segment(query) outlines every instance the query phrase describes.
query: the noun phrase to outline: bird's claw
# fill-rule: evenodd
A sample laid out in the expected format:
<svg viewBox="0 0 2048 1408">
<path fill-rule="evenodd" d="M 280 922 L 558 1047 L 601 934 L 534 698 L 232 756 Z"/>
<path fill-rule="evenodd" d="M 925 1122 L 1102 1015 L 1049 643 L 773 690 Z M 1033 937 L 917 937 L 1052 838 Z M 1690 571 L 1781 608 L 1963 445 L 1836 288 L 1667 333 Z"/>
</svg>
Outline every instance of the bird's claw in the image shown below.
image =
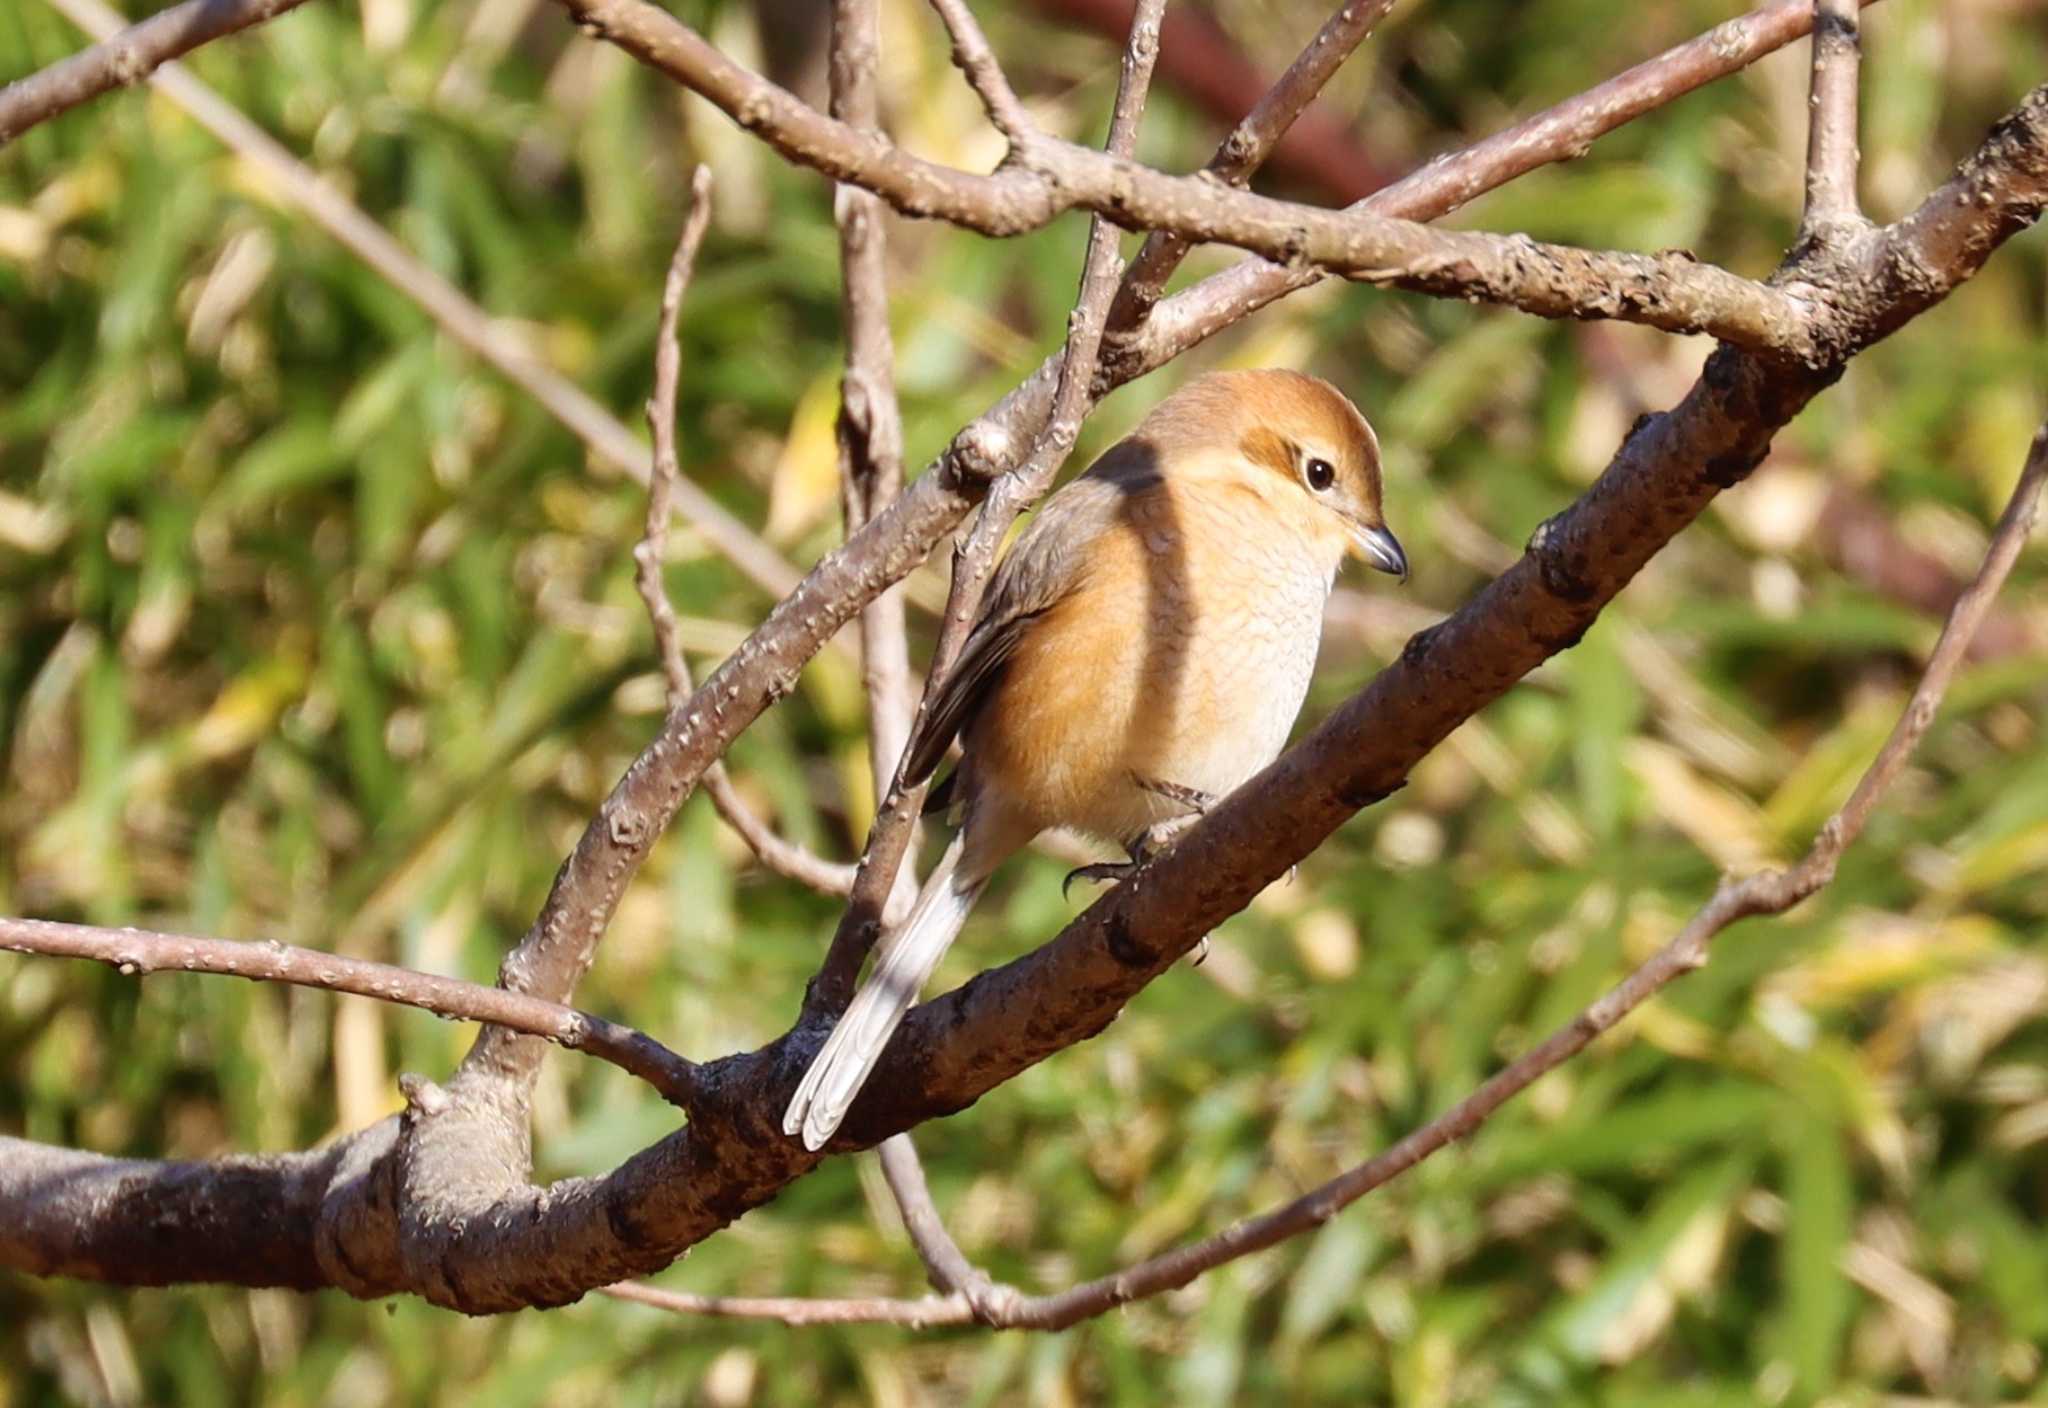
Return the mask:
<svg viewBox="0 0 2048 1408">
<path fill-rule="evenodd" d="M 1067 873 L 1062 882 L 1062 897 L 1066 898 L 1073 882 L 1078 879 L 1092 882 L 1117 883 L 1128 877 L 1139 866 L 1136 861 L 1120 862 L 1102 862 L 1081 866 Z"/>
</svg>

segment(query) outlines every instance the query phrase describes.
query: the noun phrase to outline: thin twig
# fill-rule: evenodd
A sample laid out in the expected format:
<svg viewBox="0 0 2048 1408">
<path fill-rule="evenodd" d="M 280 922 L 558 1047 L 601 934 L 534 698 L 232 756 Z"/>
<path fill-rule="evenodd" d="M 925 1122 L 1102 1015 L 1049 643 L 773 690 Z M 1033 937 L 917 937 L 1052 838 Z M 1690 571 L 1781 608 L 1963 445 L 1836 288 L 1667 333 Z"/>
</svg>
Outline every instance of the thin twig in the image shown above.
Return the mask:
<svg viewBox="0 0 2048 1408">
<path fill-rule="evenodd" d="M 673 498 L 682 480 L 675 431 L 680 362 L 678 330 L 681 306 L 710 217 L 711 170 L 700 164 L 693 175 L 691 205 L 664 283 L 655 351 L 655 383 L 646 411 L 654 441 L 644 536 L 635 549 L 636 585 L 650 618 L 667 685 L 669 711 L 683 710 L 696 688 L 679 637 L 677 618 L 662 578 Z M 827 861 L 781 835 L 755 814 L 733 784 L 722 762 L 714 762 L 703 775 L 702 785 L 720 816 L 737 832 L 769 870 L 825 894 L 843 897 L 852 886 L 854 866 Z"/>
<path fill-rule="evenodd" d="M 904 474 L 903 433 L 894 377 L 894 349 L 890 327 L 884 203 L 857 186 L 837 185 L 833 197 L 842 274 L 841 309 L 845 327 L 846 359 L 841 408 L 835 428 L 846 531 L 849 538 L 891 502 L 901 490 Z M 883 799 L 909 735 L 916 699 L 910 662 L 904 588 L 899 584 L 880 595 L 861 612 L 860 627 L 870 770 L 877 805 Z M 862 130 L 879 130 L 879 20 L 876 0 L 834 0 L 829 73 L 832 114 Z M 889 905 L 906 913 L 916 891 L 912 878 L 900 872 Z"/>
<path fill-rule="evenodd" d="M 306 0 L 184 0 L 78 53 L 0 88 L 0 148 L 36 125 L 114 89 L 139 83 L 158 67 L 205 44 L 276 17 L 303 4 Z"/>
<path fill-rule="evenodd" d="M 1377 1155 L 1276 1209 L 1236 1223 L 1221 1233 L 1057 1293 L 1031 1296 L 998 1284 L 979 1297 L 965 1287 L 981 1277 L 937 1224 L 911 1230 L 936 1280 L 955 1291 L 943 1300 L 824 1302 L 837 1308 L 860 1303 L 872 1319 L 908 1324 L 914 1307 L 930 1306 L 948 1315 L 967 1314 L 998 1328 L 1064 1329 L 1117 1306 L 1184 1286 L 1209 1270 L 1306 1232 L 1451 1144 L 1468 1137 L 1505 1103 L 1590 1044 L 1670 983 L 1705 964 L 1711 939 L 1742 918 L 1781 913 L 1823 888 L 1929 727 L 1971 641 L 2032 530 L 2043 480 L 2048 477 L 2048 424 L 2039 431 L 1977 575 L 1951 611 L 1934 651 L 1894 730 L 1843 806 L 1823 825 L 1807 855 L 1788 870 L 1764 872 L 1724 884 L 1672 940 L 1610 991 L 1442 1114 Z M 908 1197 L 898 1192 L 899 1204 L 930 1206 L 920 1169 L 898 1162 L 890 1177 L 914 1183 Z M 783 1319 L 764 1302 L 751 1302 L 752 1312 Z M 801 1315 L 807 1302 L 791 1301 L 780 1308 Z M 668 1308 L 704 1312 L 678 1298 Z"/>
<path fill-rule="evenodd" d="M 964 0 L 930 0 L 948 31 L 953 59 L 980 100 L 992 124 L 1008 139 L 1013 156 L 1027 148 L 1039 132 L 1015 93 L 1001 67 L 986 36 Z"/>
<path fill-rule="evenodd" d="M 676 1313 L 740 1319 L 765 1319 L 796 1327 L 836 1324 L 887 1324 L 916 1329 L 973 1324 L 975 1315 L 963 1297 L 951 1296 L 902 1300 L 883 1298 L 818 1299 L 795 1297 L 751 1297 L 707 1296 L 669 1290 L 639 1282 L 622 1282 L 599 1289 L 602 1295 Z"/>
<path fill-rule="evenodd" d="M 1825 236 L 1828 227 L 1861 223 L 1857 197 L 1860 40 L 1860 7 L 1856 0 L 1814 0 L 1809 138 L 1802 236 Z"/>
<path fill-rule="evenodd" d="M 643 1080 L 673 1104 L 690 1109 L 698 1090 L 698 1067 L 643 1032 L 545 999 L 400 967 L 267 941 L 250 942 L 0 917 L 0 950 L 44 956 L 88 959 L 111 965 L 126 977 L 165 972 L 220 974 L 352 994 L 429 1011 L 443 1018 L 490 1023 L 516 1030 L 604 1060 Z"/>
<path fill-rule="evenodd" d="M 150 82 L 217 139 L 255 167 L 274 188 L 393 287 L 418 305 L 448 336 L 527 394 L 599 457 L 644 484 L 650 474 L 650 453 L 619 420 L 527 349 L 510 331 L 410 252 L 366 214 L 228 102 L 178 64 L 166 63 L 150 75 Z M 801 579 L 797 570 L 701 489 L 686 481 L 678 485 L 673 499 L 685 522 L 762 589 L 779 598 Z M 87 32 L 103 38 L 119 32 L 125 21 L 100 0 L 48 0 L 49 4 Z"/>
</svg>

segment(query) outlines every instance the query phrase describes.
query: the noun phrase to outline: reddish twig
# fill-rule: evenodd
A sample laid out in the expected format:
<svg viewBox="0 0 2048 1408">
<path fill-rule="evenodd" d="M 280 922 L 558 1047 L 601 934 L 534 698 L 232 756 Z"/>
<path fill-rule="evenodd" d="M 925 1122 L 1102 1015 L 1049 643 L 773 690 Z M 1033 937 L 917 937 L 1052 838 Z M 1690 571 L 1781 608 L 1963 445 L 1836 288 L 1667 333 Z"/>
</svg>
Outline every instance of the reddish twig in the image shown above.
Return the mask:
<svg viewBox="0 0 2048 1408">
<path fill-rule="evenodd" d="M 346 993 L 426 1010 L 444 1018 L 496 1024 L 608 1061 L 647 1083 L 670 1102 L 688 1110 L 697 1092 L 698 1067 L 638 1030 L 557 1003 L 474 983 L 270 941 L 248 942 L 0 917 L 0 950 L 45 956 L 85 959 L 106 963 L 127 977 L 167 972 L 220 974 Z"/>
</svg>

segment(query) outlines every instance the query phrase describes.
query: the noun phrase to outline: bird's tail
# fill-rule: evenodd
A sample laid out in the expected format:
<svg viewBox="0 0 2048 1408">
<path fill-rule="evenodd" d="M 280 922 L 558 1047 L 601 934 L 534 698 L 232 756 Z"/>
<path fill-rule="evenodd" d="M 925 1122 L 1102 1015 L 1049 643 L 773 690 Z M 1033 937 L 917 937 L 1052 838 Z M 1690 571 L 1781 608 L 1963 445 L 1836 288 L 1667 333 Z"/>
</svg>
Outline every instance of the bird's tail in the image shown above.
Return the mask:
<svg viewBox="0 0 2048 1408">
<path fill-rule="evenodd" d="M 851 1001 L 804 1076 L 784 1116 L 784 1133 L 794 1136 L 800 1133 L 808 1150 L 819 1150 L 837 1129 L 900 1022 L 961 927 L 986 883 L 986 876 L 962 880 L 957 873 L 964 842 L 957 836 L 927 879 L 906 922 L 882 941 L 873 970 Z"/>
</svg>

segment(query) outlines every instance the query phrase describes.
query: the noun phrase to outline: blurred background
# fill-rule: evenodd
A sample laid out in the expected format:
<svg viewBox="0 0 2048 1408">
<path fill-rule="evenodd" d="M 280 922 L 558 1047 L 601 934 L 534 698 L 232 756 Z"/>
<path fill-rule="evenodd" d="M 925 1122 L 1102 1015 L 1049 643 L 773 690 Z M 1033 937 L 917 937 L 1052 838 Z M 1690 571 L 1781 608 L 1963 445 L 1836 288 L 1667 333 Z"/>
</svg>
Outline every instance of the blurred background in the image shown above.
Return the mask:
<svg viewBox="0 0 2048 1408">
<path fill-rule="evenodd" d="M 135 1292 L 0 1276 L 0 1404 L 1048 1404 L 1994 1402 L 2038 1392 L 2048 1321 L 2048 753 L 2040 748 L 2048 643 L 2039 552 L 2024 560 L 1935 732 L 1832 888 L 1790 918 L 1729 931 L 1710 964 L 1452 1150 L 1305 1238 L 1059 1336 L 687 1321 L 610 1301 L 474 1321 L 414 1302 L 207 1288 Z M 273 182 L 157 96 L 101 98 L 0 150 L 0 912 L 284 940 L 489 981 L 590 812 L 656 723 L 662 693 L 630 570 L 642 495 L 285 202 Z M 1056 1289 L 1287 1199 L 1434 1115 L 1649 953 L 1734 869 L 1798 855 L 1888 730 L 2043 413 L 2044 245 L 2029 234 L 1944 306 L 1865 356 L 1780 439 L 1772 461 L 1654 563 L 1587 637 L 1448 743 L 1110 1028 L 919 1136 L 941 1206 L 971 1256 L 1026 1289 Z M 323 0 L 197 57 L 196 71 L 639 432 L 659 289 L 693 162 L 717 169 L 717 218 L 684 318 L 685 471 L 802 564 L 838 541 L 832 438 L 841 352 L 829 190 L 535 0 Z M 1374 418 L 1389 459 L 1389 515 L 1418 569 L 1405 592 L 1360 574 L 1334 605 L 1311 720 L 1492 575 L 1602 468 L 1634 417 L 1680 396 L 1706 352 L 1700 341 L 1330 285 L 1276 307 L 1109 401 L 1086 429 L 1077 466 L 1198 369 L 1291 364 L 1332 377 Z M 328 994 L 0 955 L 0 1130 L 116 1154 L 190 1157 L 303 1147 L 389 1113 L 400 1071 L 446 1072 L 473 1029 Z M 1736 14 L 1730 2 L 1414 0 L 1380 26 L 1262 188 L 1336 203 Z M 1455 223 L 1620 248 L 1682 247 L 1760 276 L 1794 235 L 1807 112 L 1802 44 L 1473 205 Z M 709 1058 L 780 1034 L 833 926 L 833 904 L 764 873 L 698 797 L 632 891 L 577 1001 Z M 913 469 L 1060 337 L 1086 232 L 1074 217 L 1012 242 L 892 222 L 893 317 Z M 1863 196 L 1880 219 L 1907 210 L 2048 68 L 2044 7 L 2029 0 L 1889 0 L 1868 12 Z M 698 1293 L 916 1295 L 923 1279 L 870 1158 L 835 1159 L 660 1278 Z M 857 673 L 829 656 L 732 751 L 737 784 L 791 837 L 851 857 L 872 810 Z M 1188 170 L 1326 16 L 1319 0 L 1178 3 L 1139 155 Z M 1034 113 L 1062 135 L 1100 140 L 1127 0 L 1008 0 L 977 7 Z M 932 158 L 986 169 L 1001 152 L 922 4 L 883 0 L 889 126 Z M 537 1100 L 541 1175 L 600 1172 L 673 1127 L 672 1111 L 610 1066 L 555 1054 Z M 677 11 L 739 58 L 817 94 L 825 5 L 678 0 Z M 1051 934 L 1088 899 L 1038 857 L 1007 869 L 941 976 L 948 985 Z M 702 668 L 734 646 L 771 601 L 685 533 L 668 577 Z M 32 71 L 84 42 L 43 0 L 0 6 L 0 80 Z"/>
</svg>

